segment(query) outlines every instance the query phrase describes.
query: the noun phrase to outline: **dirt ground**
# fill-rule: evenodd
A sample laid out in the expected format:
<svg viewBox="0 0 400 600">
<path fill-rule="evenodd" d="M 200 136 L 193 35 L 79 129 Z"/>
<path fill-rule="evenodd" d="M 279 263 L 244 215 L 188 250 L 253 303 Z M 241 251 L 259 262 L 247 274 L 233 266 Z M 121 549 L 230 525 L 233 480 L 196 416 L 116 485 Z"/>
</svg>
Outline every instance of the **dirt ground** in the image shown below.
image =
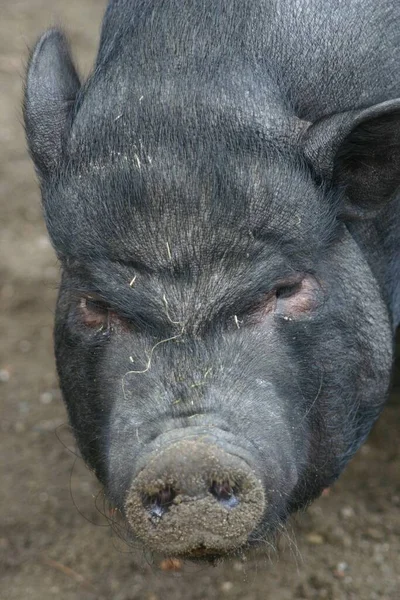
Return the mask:
<svg viewBox="0 0 400 600">
<path fill-rule="evenodd" d="M 62 23 L 70 33 L 75 53 L 83 75 L 88 72 L 95 50 L 104 0 L 0 0 L 0 429 L 1 492 L 0 497 L 0 598 L 6 600 L 49 600 L 54 598 L 88 600 L 165 600 L 225 599 L 259 600 L 329 599 L 400 600 L 400 412 L 400 392 L 396 392 L 368 441 L 337 484 L 305 513 L 293 519 L 276 552 L 261 553 L 213 567 L 187 564 L 178 571 L 168 571 L 160 559 L 129 547 L 123 542 L 123 529 L 113 528 L 102 514 L 104 507 L 99 488 L 93 476 L 75 455 L 56 381 L 52 349 L 52 316 L 58 279 L 58 267 L 44 230 L 34 173 L 26 152 L 20 114 L 22 76 L 27 50 L 41 30 L 50 24 Z"/>
</svg>

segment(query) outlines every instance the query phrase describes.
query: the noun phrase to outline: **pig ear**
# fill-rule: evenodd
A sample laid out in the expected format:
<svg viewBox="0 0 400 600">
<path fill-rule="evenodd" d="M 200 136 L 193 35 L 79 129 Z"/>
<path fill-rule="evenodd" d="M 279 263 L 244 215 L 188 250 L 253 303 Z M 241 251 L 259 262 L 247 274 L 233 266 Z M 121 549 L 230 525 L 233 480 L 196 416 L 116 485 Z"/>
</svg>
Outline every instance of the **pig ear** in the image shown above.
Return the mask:
<svg viewBox="0 0 400 600">
<path fill-rule="evenodd" d="M 31 55 L 27 70 L 23 108 L 26 133 L 28 144 L 32 157 L 40 176 L 45 177 L 59 164 L 62 152 L 64 139 L 73 104 L 80 86 L 80 82 L 71 58 L 68 44 L 64 35 L 61 31 L 52 29 L 44 33 L 37 43 Z"/>
<path fill-rule="evenodd" d="M 326 118 L 308 128 L 304 137 L 304 152 L 320 176 L 345 189 L 346 199 L 342 214 L 343 218 L 372 218 L 393 197 L 400 185 L 400 99 L 396 99 L 356 112 L 343 113 Z"/>
</svg>

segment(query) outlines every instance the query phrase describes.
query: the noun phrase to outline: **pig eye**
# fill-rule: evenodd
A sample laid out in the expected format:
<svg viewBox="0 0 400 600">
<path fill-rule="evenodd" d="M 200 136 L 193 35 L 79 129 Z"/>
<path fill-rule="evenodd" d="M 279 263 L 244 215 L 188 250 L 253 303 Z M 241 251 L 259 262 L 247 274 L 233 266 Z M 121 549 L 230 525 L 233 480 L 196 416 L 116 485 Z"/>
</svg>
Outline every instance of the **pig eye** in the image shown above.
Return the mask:
<svg viewBox="0 0 400 600">
<path fill-rule="evenodd" d="M 110 317 L 112 314 L 109 308 L 103 302 L 87 297 L 81 297 L 79 303 L 79 310 L 82 323 L 87 327 L 95 329 L 100 329 L 109 328 L 110 324 Z"/>
<path fill-rule="evenodd" d="M 295 318 L 303 314 L 308 313 L 316 309 L 321 304 L 323 296 L 321 287 L 317 280 L 311 275 L 305 275 L 302 279 L 290 284 L 283 285 L 277 289 L 275 294 L 276 302 L 275 314 L 281 315 L 288 318 Z"/>
<path fill-rule="evenodd" d="M 84 296 L 77 299 L 75 306 L 75 319 L 78 318 L 79 324 L 87 329 L 91 329 L 100 332 L 108 333 L 116 329 L 126 332 L 131 331 L 131 323 L 126 319 L 121 317 L 107 304 L 101 299 L 95 296 Z"/>
</svg>

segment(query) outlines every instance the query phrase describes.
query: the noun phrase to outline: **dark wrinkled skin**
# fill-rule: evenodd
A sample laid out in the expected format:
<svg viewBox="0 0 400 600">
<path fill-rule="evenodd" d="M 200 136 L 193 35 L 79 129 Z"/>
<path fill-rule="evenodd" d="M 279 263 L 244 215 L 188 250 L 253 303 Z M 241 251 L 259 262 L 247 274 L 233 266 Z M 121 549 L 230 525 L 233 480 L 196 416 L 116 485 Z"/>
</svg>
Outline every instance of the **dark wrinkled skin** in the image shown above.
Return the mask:
<svg viewBox="0 0 400 600">
<path fill-rule="evenodd" d="M 126 496 L 137 472 L 159 443 L 175 436 L 208 434 L 224 446 L 251 457 L 251 467 L 261 479 L 267 500 L 265 512 L 249 538 L 250 543 L 274 531 L 290 512 L 305 506 L 335 480 L 366 437 L 384 405 L 390 381 L 393 335 L 400 318 L 400 164 L 400 5 L 393 0 L 349 0 L 345 5 L 331 0 L 278 1 L 201 0 L 194 2 L 113 0 L 106 11 L 95 69 L 85 84 L 80 86 L 61 34 L 54 32 L 41 39 L 32 56 L 26 84 L 25 115 L 28 142 L 40 179 L 47 227 L 63 269 L 56 316 L 55 343 L 58 373 L 70 420 L 83 456 L 103 483 L 112 502 L 124 513 Z M 309 274 L 316 283 L 316 300 L 311 309 L 288 311 L 283 294 L 272 311 L 265 308 L 281 281 Z M 101 301 L 86 320 L 80 299 L 94 296 Z M 104 322 L 104 305 L 111 310 Z"/>
</svg>

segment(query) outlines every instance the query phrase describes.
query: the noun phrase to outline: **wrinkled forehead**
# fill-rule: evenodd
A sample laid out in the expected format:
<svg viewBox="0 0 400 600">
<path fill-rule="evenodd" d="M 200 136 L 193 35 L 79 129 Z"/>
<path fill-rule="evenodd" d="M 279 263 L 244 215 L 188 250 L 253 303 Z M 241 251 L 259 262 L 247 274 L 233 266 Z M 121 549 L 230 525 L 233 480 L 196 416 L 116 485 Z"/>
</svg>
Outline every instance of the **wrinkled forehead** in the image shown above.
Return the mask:
<svg viewBox="0 0 400 600">
<path fill-rule="evenodd" d="M 172 260 L 203 264 L 228 254 L 257 253 L 265 244 L 305 246 L 307 253 L 316 252 L 329 234 L 332 223 L 332 206 L 326 193 L 315 185 L 307 168 L 293 155 L 258 155 L 242 151 L 219 153 L 216 148 L 200 149 L 197 156 L 174 151 L 166 146 L 148 147 L 141 140 L 130 152 L 111 151 L 108 156 L 94 157 L 72 170 L 45 194 L 46 215 L 50 234 L 60 255 L 81 257 L 86 255 L 139 263 L 148 268 L 162 267 Z"/>
</svg>

